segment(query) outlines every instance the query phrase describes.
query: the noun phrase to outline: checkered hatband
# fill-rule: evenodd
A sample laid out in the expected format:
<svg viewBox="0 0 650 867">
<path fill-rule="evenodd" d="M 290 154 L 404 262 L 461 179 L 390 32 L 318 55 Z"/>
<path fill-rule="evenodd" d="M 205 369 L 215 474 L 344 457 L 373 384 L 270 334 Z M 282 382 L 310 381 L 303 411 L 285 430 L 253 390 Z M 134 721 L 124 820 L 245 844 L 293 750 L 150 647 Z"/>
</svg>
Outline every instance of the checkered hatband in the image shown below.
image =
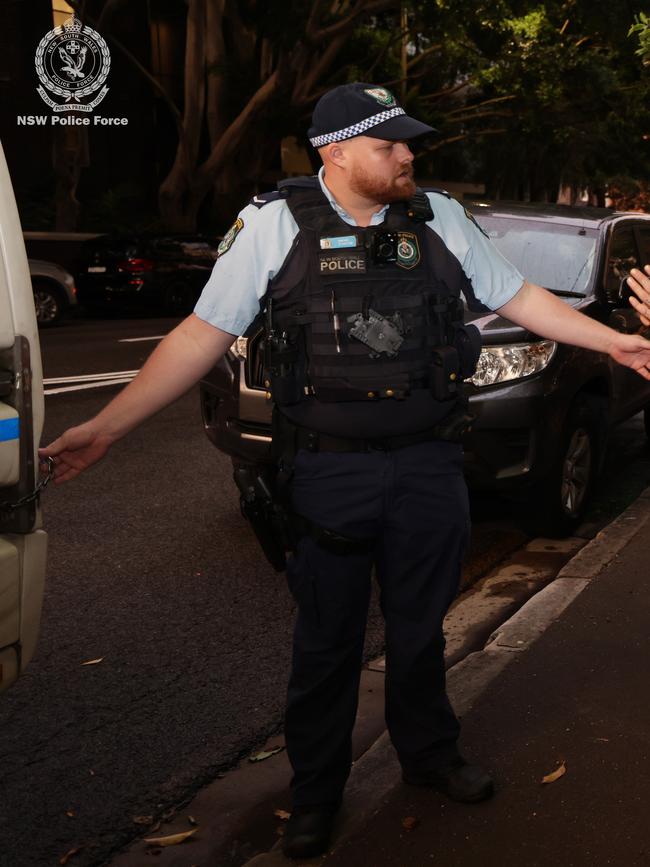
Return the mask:
<svg viewBox="0 0 650 867">
<path fill-rule="evenodd" d="M 393 117 L 405 114 L 405 110 L 400 107 L 394 107 L 367 118 L 346 128 L 336 131 L 311 138 L 310 141 L 313 146 L 317 148 L 330 143 L 347 139 L 358 135 L 362 135 L 365 131 Z"/>
</svg>

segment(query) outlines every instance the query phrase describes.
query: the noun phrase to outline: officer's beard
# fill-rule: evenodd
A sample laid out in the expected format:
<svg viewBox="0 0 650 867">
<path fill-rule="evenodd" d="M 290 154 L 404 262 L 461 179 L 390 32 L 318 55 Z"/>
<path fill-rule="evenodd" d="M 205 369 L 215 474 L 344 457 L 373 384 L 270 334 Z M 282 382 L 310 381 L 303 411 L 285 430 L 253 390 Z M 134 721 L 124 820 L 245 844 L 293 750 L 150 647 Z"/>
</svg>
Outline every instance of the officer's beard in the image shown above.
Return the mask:
<svg viewBox="0 0 650 867">
<path fill-rule="evenodd" d="M 389 179 L 383 176 L 371 175 L 363 168 L 359 166 L 355 167 L 350 177 L 349 184 L 352 191 L 368 199 L 372 199 L 377 202 L 386 203 L 410 199 L 415 193 L 416 189 L 413 167 L 410 163 L 401 169 L 396 177 Z"/>
</svg>

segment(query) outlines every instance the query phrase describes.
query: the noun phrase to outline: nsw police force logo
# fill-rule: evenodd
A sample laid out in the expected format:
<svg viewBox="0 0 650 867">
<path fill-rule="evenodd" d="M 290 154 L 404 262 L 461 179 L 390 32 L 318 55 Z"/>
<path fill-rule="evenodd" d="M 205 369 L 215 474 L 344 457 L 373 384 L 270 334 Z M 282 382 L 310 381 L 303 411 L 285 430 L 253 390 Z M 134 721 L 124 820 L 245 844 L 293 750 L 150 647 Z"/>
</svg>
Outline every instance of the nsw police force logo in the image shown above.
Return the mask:
<svg viewBox="0 0 650 867">
<path fill-rule="evenodd" d="M 35 60 L 36 71 L 42 86 L 37 88 L 38 93 L 54 112 L 70 111 L 91 112 L 103 99 L 108 91 L 105 82 L 110 69 L 110 53 L 106 42 L 97 31 L 81 23 L 76 17 L 72 17 L 62 25 L 48 32 L 40 41 L 36 51 Z M 46 91 L 64 99 L 63 103 L 55 101 Z M 100 90 L 97 96 L 90 102 L 81 101 Z"/>
</svg>

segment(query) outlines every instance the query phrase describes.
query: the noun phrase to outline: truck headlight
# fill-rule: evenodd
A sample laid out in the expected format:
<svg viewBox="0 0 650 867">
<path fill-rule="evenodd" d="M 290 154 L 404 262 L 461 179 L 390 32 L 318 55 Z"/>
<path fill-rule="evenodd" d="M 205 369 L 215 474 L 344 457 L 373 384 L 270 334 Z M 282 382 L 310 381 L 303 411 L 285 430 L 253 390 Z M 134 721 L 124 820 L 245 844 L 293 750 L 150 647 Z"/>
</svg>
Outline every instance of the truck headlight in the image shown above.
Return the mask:
<svg viewBox="0 0 650 867">
<path fill-rule="evenodd" d="M 247 356 L 248 346 L 248 338 L 239 336 L 236 339 L 232 345 L 231 348 L 232 353 L 238 358 L 242 360 L 246 360 Z"/>
<path fill-rule="evenodd" d="M 482 348 L 476 372 L 468 381 L 479 387 L 488 386 L 529 376 L 541 371 L 549 364 L 555 353 L 557 346 L 556 341 L 544 340 L 533 343 L 520 343 L 501 346 L 486 346 Z"/>
</svg>

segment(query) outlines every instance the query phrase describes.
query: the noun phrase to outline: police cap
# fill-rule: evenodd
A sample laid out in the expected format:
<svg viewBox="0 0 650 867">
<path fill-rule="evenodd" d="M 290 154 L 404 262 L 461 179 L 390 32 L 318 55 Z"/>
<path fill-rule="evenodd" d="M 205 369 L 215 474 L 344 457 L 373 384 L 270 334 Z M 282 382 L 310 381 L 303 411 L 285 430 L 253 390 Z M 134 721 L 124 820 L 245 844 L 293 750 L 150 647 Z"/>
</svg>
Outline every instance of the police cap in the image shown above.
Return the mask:
<svg viewBox="0 0 650 867">
<path fill-rule="evenodd" d="M 327 92 L 316 104 L 312 118 L 312 125 L 308 132 L 311 144 L 318 148 L 330 143 L 362 135 L 391 141 L 406 140 L 437 130 L 408 116 L 390 91 L 383 87 L 361 82 L 355 82 L 339 86 Z"/>
</svg>

